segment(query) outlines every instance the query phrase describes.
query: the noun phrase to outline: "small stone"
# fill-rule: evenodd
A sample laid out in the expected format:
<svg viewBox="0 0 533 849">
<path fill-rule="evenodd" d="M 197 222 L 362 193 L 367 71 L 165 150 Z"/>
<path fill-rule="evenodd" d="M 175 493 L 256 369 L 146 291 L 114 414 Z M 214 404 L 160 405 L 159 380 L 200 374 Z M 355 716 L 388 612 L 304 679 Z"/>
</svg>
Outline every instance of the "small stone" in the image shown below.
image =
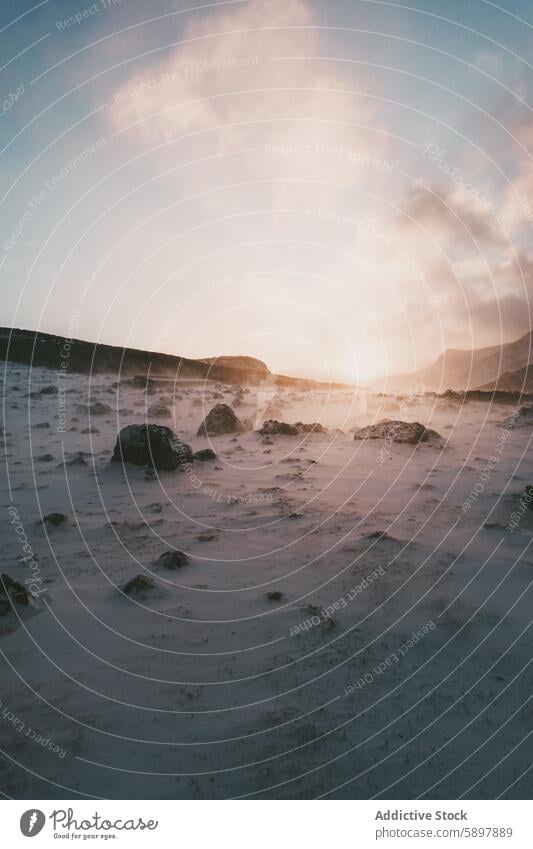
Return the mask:
<svg viewBox="0 0 533 849">
<path fill-rule="evenodd" d="M 203 461 L 215 460 L 217 457 L 216 453 L 210 448 L 207 448 L 196 451 L 194 454 L 194 460 L 205 462 Z"/>
<path fill-rule="evenodd" d="M 29 603 L 30 597 L 24 586 L 15 581 L 7 574 L 5 573 L 0 575 L 0 615 L 7 615 L 11 607 L 11 601 L 26 607 Z"/>
<path fill-rule="evenodd" d="M 147 415 L 154 418 L 168 418 L 172 416 L 171 411 L 164 403 L 158 402 L 148 407 L 147 411 Z"/>
<path fill-rule="evenodd" d="M 143 575 L 138 575 L 126 583 L 123 588 L 124 593 L 131 595 L 135 595 L 154 588 L 154 580 Z"/>
<path fill-rule="evenodd" d="M 57 512 L 53 512 L 44 516 L 42 520 L 42 524 L 50 525 L 55 527 L 59 526 L 63 524 L 67 521 L 67 516 L 61 513 Z"/>
<path fill-rule="evenodd" d="M 189 559 L 184 552 L 177 550 L 175 551 L 169 551 L 162 553 L 155 563 L 155 565 L 168 569 L 173 570 L 181 568 L 189 563 Z"/>
</svg>

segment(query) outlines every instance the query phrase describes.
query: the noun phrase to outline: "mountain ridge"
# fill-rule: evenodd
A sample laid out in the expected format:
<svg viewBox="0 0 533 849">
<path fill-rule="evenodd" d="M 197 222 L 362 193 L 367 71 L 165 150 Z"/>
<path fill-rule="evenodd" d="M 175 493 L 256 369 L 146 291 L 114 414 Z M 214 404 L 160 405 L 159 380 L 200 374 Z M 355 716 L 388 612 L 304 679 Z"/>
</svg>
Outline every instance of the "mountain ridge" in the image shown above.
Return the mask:
<svg viewBox="0 0 533 849">
<path fill-rule="evenodd" d="M 492 345 L 477 349 L 447 349 L 430 365 L 409 373 L 394 375 L 381 382 L 390 390 L 404 390 L 414 385 L 423 386 L 426 391 L 442 392 L 447 389 L 462 390 L 482 389 L 488 391 L 494 388 L 503 388 L 497 384 L 504 374 L 511 374 L 527 369 L 533 357 L 533 331 L 530 331 L 517 339 L 501 345 Z M 520 389 L 515 380 L 513 388 Z"/>
<path fill-rule="evenodd" d="M 274 374 L 264 362 L 253 357 L 239 356 L 228 356 L 200 359 L 195 359 L 141 349 L 116 346 L 60 336 L 56 334 L 14 328 L 0 327 L 0 359 L 34 367 L 43 367 L 65 372 L 82 373 L 119 373 L 125 377 L 137 376 L 150 377 L 175 377 L 179 379 L 200 379 L 239 384 L 257 384 L 269 379 L 272 383 L 301 389 L 324 387 L 349 388 L 347 384 L 316 381 L 311 379 L 292 377 Z"/>
</svg>

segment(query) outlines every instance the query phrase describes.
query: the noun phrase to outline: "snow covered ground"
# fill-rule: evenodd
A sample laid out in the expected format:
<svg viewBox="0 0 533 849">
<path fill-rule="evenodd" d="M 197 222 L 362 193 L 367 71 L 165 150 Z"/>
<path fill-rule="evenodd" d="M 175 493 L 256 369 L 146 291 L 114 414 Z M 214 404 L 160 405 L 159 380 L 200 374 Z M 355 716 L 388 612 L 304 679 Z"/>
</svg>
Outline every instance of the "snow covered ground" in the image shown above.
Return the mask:
<svg viewBox="0 0 533 849">
<path fill-rule="evenodd" d="M 58 396 L 56 373 L 9 364 L 4 375 L 5 474 L 2 478 L 0 538 L 4 574 L 34 589 L 34 603 L 0 618 L 0 789 L 14 798 L 315 798 L 459 798 L 531 798 L 532 644 L 533 513 L 521 500 L 526 485 L 533 482 L 530 447 L 533 417 L 514 417 L 512 406 L 321 392 L 253 390 L 187 381 L 150 390 L 105 376 L 69 375 L 60 385 L 68 391 Z M 119 428 L 147 420 L 147 406 L 161 402 L 171 414 L 148 415 L 148 420 L 172 427 L 195 450 L 212 446 L 218 459 L 195 463 L 189 470 L 155 474 L 109 461 Z M 253 431 L 209 438 L 195 436 L 202 419 L 214 404 L 235 402 L 237 416 L 258 426 L 263 418 L 322 423 L 329 433 L 265 439 Z M 422 422 L 443 437 L 417 446 L 353 439 L 353 429 L 385 418 Z M 154 564 L 163 552 L 175 549 L 187 553 L 189 564 L 174 572 Z M 139 573 L 153 578 L 155 587 L 133 597 L 121 588 Z M 53 511 L 67 515 L 58 526 L 40 521 Z"/>
</svg>

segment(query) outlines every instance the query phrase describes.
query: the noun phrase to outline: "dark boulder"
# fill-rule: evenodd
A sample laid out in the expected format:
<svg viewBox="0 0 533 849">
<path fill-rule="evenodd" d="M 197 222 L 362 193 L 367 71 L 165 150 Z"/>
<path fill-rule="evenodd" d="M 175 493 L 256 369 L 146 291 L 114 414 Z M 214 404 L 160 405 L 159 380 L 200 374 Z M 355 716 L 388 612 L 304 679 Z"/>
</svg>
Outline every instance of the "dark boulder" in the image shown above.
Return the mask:
<svg viewBox="0 0 533 849">
<path fill-rule="evenodd" d="M 427 428 L 418 422 L 407 422 L 399 420 L 388 420 L 386 419 L 374 424 L 355 431 L 354 440 L 377 439 L 382 439 L 391 442 L 410 444 L 418 444 L 434 437 L 440 438 L 438 433 Z"/>
<path fill-rule="evenodd" d="M 148 424 L 144 425 L 129 425 L 122 429 L 117 438 L 111 462 L 131 463 L 140 466 L 146 466 L 162 471 L 172 471 L 183 465 L 191 463 L 193 459 L 192 449 L 177 436 L 170 428 L 161 425 Z"/>
<path fill-rule="evenodd" d="M 240 432 L 244 427 L 237 417 L 233 409 L 227 404 L 219 403 L 212 408 L 198 429 L 198 435 L 210 436 Z"/>
</svg>

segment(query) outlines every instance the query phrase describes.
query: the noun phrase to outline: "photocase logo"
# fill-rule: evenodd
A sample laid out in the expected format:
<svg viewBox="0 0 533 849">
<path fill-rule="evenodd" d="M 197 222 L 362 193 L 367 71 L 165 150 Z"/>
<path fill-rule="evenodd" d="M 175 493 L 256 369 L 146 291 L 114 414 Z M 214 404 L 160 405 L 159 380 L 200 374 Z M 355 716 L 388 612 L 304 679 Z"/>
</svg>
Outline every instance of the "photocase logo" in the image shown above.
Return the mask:
<svg viewBox="0 0 533 849">
<path fill-rule="evenodd" d="M 40 833 L 44 826 L 46 819 L 44 813 L 37 809 L 30 809 L 23 813 L 20 820 L 20 828 L 23 835 L 27 837 L 33 837 Z"/>
</svg>

